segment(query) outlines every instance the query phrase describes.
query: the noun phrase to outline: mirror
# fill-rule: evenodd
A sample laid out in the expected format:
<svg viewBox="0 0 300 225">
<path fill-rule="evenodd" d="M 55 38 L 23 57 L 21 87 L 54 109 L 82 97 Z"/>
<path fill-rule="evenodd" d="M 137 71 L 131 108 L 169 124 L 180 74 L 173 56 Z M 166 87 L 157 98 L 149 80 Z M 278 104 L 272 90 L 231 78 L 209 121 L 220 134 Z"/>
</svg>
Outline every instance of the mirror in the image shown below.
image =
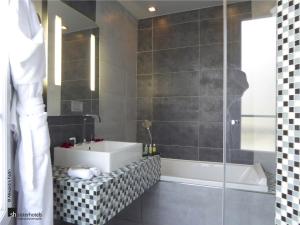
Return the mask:
<svg viewBox="0 0 300 225">
<path fill-rule="evenodd" d="M 99 75 L 99 29 L 95 22 L 61 1 L 48 1 L 48 65 L 47 88 L 47 110 L 49 116 L 72 115 L 99 114 Z"/>
</svg>

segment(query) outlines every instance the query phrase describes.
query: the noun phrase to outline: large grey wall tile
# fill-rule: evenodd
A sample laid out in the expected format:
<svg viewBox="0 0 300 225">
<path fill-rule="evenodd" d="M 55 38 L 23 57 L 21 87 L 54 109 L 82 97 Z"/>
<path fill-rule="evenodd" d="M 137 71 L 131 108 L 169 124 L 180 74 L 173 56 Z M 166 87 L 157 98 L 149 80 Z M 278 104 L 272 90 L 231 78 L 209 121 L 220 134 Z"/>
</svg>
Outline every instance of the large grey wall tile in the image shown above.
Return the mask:
<svg viewBox="0 0 300 225">
<path fill-rule="evenodd" d="M 199 117 L 199 98 L 197 97 L 172 97 L 170 98 L 153 98 L 153 116 L 154 120 L 165 121 L 198 121 Z"/>
<path fill-rule="evenodd" d="M 157 97 L 178 96 L 198 96 L 199 94 L 199 72 L 181 72 L 179 73 L 172 73 L 158 74 L 154 74 L 153 79 L 153 96 Z"/>
<path fill-rule="evenodd" d="M 138 27 L 139 29 L 152 28 L 152 18 L 148 18 L 150 19 L 143 19 L 138 21 Z"/>
<path fill-rule="evenodd" d="M 153 23 L 154 27 L 158 26 L 162 26 L 166 24 L 170 25 L 172 24 L 176 24 L 189 22 L 194 21 L 198 21 L 199 17 L 199 11 L 197 10 L 193 10 L 195 11 L 191 11 L 179 13 L 171 14 L 153 18 Z"/>
<path fill-rule="evenodd" d="M 199 147 L 203 147 L 222 148 L 223 146 L 223 124 L 221 123 L 201 123 L 199 126 Z"/>
<path fill-rule="evenodd" d="M 201 69 L 214 69 L 218 68 L 219 69 L 223 67 L 223 45 L 221 44 L 215 44 L 213 45 L 201 46 L 200 49 L 200 57 Z"/>
<path fill-rule="evenodd" d="M 212 19 L 223 18 L 223 6 L 214 6 L 216 7 L 212 7 L 204 8 L 199 10 L 199 14 L 200 20 L 208 19 Z"/>
<path fill-rule="evenodd" d="M 231 68 L 241 68 L 241 43 L 239 42 L 235 42 L 233 43 L 229 43 L 227 47 L 228 67 Z"/>
<path fill-rule="evenodd" d="M 137 79 L 137 95 L 140 97 L 151 97 L 152 95 L 152 91 L 153 87 L 152 82 L 152 76 L 138 76 Z"/>
<path fill-rule="evenodd" d="M 222 122 L 223 120 L 223 98 L 218 96 L 206 96 L 204 97 L 200 97 L 199 100 L 199 121 L 206 122 Z"/>
<path fill-rule="evenodd" d="M 154 27 L 154 35 L 153 37 L 154 49 L 157 50 L 182 47 L 198 45 L 199 43 L 199 23 L 197 22 L 189 22 L 191 23 L 186 23 L 174 25 L 167 25 Z"/>
<path fill-rule="evenodd" d="M 64 100 L 84 100 L 91 99 L 90 83 L 89 80 L 79 80 L 75 81 L 66 81 L 62 82 L 61 95 L 61 99 Z"/>
<path fill-rule="evenodd" d="M 158 51 L 154 52 L 154 73 L 178 72 L 183 71 L 198 71 L 199 69 L 199 51 L 198 47 L 189 47 L 185 48 L 173 49 L 168 50 Z"/>
<path fill-rule="evenodd" d="M 137 58 L 137 74 L 151 74 L 152 72 L 152 52 L 141 52 L 143 53 L 138 53 Z"/>
<path fill-rule="evenodd" d="M 246 164 L 253 165 L 254 159 L 254 155 L 253 151 L 247 151 L 239 149 L 231 149 L 229 148 L 231 147 L 227 148 L 227 162 L 232 163 L 242 164 Z"/>
<path fill-rule="evenodd" d="M 90 51 L 89 50 L 90 43 L 89 38 L 80 38 L 82 39 L 78 39 L 70 41 L 64 41 L 62 47 L 62 62 L 67 62 L 77 60 L 85 59 L 89 58 Z"/>
<path fill-rule="evenodd" d="M 200 75 L 200 84 L 199 89 L 200 96 L 222 96 L 223 92 L 223 70 L 219 69 L 211 69 L 207 70 L 201 70 Z"/>
<path fill-rule="evenodd" d="M 152 28 L 148 28 L 146 29 L 139 29 L 138 32 L 138 51 L 151 51 L 152 49 Z"/>
<path fill-rule="evenodd" d="M 153 118 L 152 114 L 153 112 L 153 107 L 152 98 L 147 97 L 142 98 L 138 97 L 137 100 L 137 119 L 140 120 L 152 120 Z"/>
<path fill-rule="evenodd" d="M 240 14 L 251 13 L 252 9 L 252 2 L 250 1 L 244 1 L 246 2 L 233 3 L 228 5 L 227 8 L 227 15 L 231 16 L 234 15 Z"/>
<path fill-rule="evenodd" d="M 213 148 L 199 147 L 199 156 L 198 160 L 203 161 L 223 162 L 223 149 L 221 148 Z"/>
<path fill-rule="evenodd" d="M 153 139 L 154 143 L 162 145 L 169 145 L 190 146 L 197 146 L 198 144 L 198 126 L 193 123 L 183 122 L 154 122 L 153 125 L 152 131 Z"/>
<path fill-rule="evenodd" d="M 201 29 L 200 36 L 200 44 L 203 45 L 219 43 L 222 43 L 223 41 L 223 20 L 221 19 L 210 19 L 208 20 L 202 20 L 200 24 L 200 31 Z"/>
<path fill-rule="evenodd" d="M 81 59 L 83 60 L 65 62 L 65 63 L 62 64 L 62 81 L 72 80 L 76 80 L 89 79 L 90 75 L 90 61 L 87 59 Z"/>
<path fill-rule="evenodd" d="M 157 151 L 158 151 L 161 157 L 168 158 L 180 159 L 189 160 L 198 160 L 198 148 L 196 147 L 179 146 L 165 145 L 158 145 L 157 147 Z"/>
</svg>

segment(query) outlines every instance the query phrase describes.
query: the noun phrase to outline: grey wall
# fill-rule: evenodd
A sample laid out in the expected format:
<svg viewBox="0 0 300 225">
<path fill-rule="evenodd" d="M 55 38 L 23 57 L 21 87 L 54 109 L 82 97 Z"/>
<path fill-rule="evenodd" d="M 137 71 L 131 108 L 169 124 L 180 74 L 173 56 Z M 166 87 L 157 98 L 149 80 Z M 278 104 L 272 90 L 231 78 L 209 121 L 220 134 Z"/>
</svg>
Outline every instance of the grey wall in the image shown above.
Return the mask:
<svg viewBox="0 0 300 225">
<path fill-rule="evenodd" d="M 152 188 L 141 197 L 108 223 L 107 225 L 222 225 L 222 189 L 204 187 L 166 182 L 160 182 Z M 225 224 L 262 225 L 274 225 L 274 206 L 275 196 L 270 194 L 262 193 L 248 192 L 228 189 L 226 192 Z"/>
<path fill-rule="evenodd" d="M 222 6 L 168 15 L 139 21 L 138 42 L 138 57 L 137 72 L 138 85 L 137 115 L 138 121 L 137 125 L 138 129 L 137 139 L 141 142 L 148 142 L 145 130 L 141 126 L 141 120 L 148 119 L 153 121 L 153 138 L 162 156 L 165 157 L 209 161 L 222 161 L 222 96 L 223 74 L 222 70 L 223 60 L 223 29 Z M 240 21 L 251 17 L 251 2 L 245 2 L 228 6 L 228 29 L 229 33 L 228 54 L 229 67 L 235 70 L 239 70 L 241 65 L 240 58 Z M 247 163 L 253 163 L 253 153 L 233 151 L 228 161 Z"/>
<path fill-rule="evenodd" d="M 117 1 L 97 1 L 96 18 L 96 22 L 100 29 L 100 113 L 102 120 L 102 124 L 96 124 L 95 131 L 97 136 L 110 140 L 127 141 L 136 141 L 136 62 L 137 40 L 137 22 Z"/>
<path fill-rule="evenodd" d="M 61 115 L 68 115 L 99 114 L 99 77 L 96 76 L 95 92 L 90 90 L 90 35 L 94 33 L 96 40 L 96 61 L 99 61 L 99 29 L 90 29 L 88 30 L 82 30 L 77 32 L 67 33 L 63 33 L 62 44 L 62 74 L 61 97 Z M 72 101 L 80 102 L 83 106 L 83 111 L 75 111 L 71 109 Z M 99 75 L 99 64 L 96 63 L 95 73 Z"/>
</svg>

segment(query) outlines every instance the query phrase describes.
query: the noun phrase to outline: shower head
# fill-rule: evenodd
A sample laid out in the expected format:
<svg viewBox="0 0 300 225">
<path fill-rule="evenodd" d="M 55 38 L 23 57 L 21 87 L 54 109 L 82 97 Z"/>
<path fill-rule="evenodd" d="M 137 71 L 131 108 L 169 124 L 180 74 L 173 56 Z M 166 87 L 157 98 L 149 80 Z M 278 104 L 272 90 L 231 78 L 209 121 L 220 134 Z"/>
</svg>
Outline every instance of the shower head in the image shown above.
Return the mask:
<svg viewBox="0 0 300 225">
<path fill-rule="evenodd" d="M 152 122 L 148 120 L 144 120 L 142 124 L 142 126 L 146 129 L 150 129 L 151 125 L 152 127 Z"/>
<path fill-rule="evenodd" d="M 151 125 L 152 127 L 152 122 L 148 120 L 144 120 L 142 124 L 142 126 L 146 129 L 148 133 L 149 139 L 151 146 L 153 144 L 152 137 L 150 129 Z"/>
</svg>

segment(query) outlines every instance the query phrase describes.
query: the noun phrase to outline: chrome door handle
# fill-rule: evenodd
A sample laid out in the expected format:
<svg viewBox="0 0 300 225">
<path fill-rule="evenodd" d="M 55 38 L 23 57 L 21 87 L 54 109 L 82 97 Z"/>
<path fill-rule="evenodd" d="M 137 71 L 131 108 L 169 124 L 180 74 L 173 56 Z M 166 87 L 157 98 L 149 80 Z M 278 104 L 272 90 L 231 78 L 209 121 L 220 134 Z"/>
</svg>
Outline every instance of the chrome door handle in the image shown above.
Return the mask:
<svg viewBox="0 0 300 225">
<path fill-rule="evenodd" d="M 231 120 L 231 125 L 234 126 L 240 124 L 240 120 Z"/>
</svg>

